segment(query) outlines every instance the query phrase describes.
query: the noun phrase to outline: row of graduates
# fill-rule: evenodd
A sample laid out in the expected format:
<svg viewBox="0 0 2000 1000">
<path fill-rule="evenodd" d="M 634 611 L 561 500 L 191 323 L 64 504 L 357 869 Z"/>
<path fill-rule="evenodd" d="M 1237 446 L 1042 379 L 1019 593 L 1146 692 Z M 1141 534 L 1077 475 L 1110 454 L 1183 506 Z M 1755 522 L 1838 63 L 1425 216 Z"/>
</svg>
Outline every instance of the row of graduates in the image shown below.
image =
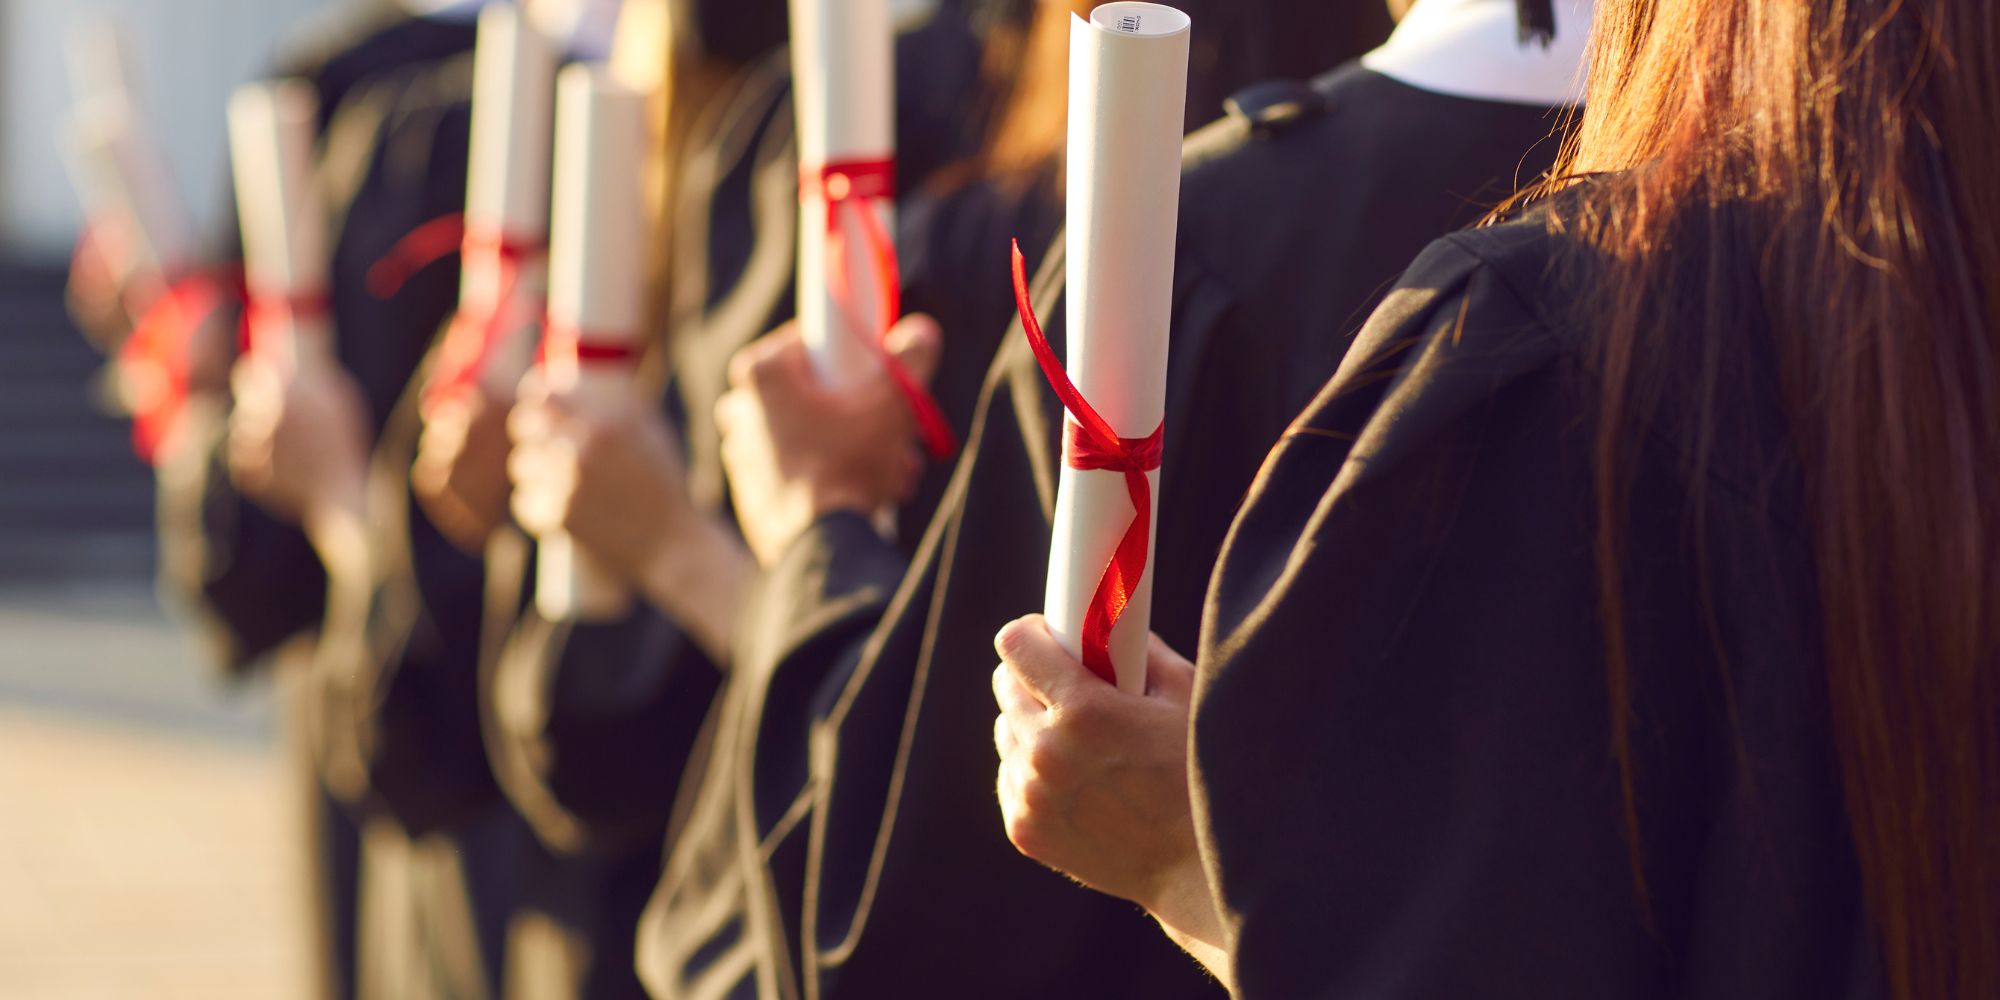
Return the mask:
<svg viewBox="0 0 2000 1000">
<path fill-rule="evenodd" d="M 464 206 L 478 5 L 356 0 L 303 27 L 274 73 L 309 82 L 320 102 L 318 172 L 333 223 L 331 309 L 339 366 L 288 377 L 234 361 L 227 313 L 201 328 L 188 357 L 193 398 L 158 457 L 164 574 L 229 674 L 276 673 L 311 788 L 324 984 L 333 995 L 637 995 L 632 930 L 659 874 L 670 814 L 732 656 L 733 587 L 756 572 L 731 520 L 714 414 L 733 354 L 793 315 L 797 172 L 783 3 L 625 2 L 609 52 L 592 40 L 612 22 L 607 5 L 535 0 L 527 13 L 582 16 L 572 57 L 606 57 L 624 79 L 659 88 L 657 340 L 640 369 L 656 403 L 592 432 L 576 464 L 601 476 L 635 469 L 671 477 L 598 483 L 559 514 L 584 526 L 645 525 L 660 497 L 708 528 L 665 560 L 686 585 L 612 623 L 543 620 L 532 605 L 533 541 L 508 516 L 538 498 L 509 498 L 508 461 L 511 402 L 480 391 L 425 407 L 432 355 L 459 297 L 453 259 L 414 272 L 388 297 L 376 279 L 412 233 Z M 905 303 L 987 339 L 958 349 L 934 388 L 957 429 L 969 427 L 985 366 L 1014 306 L 1005 282 L 1008 239 L 1045 247 L 1059 227 L 1067 7 L 1003 2 L 945 4 L 904 15 L 896 50 Z M 1369 4 L 1307 15 L 1296 33 L 1271 32 L 1266 13 L 1219 8 L 1209 20 L 1236 29 L 1204 45 L 1187 121 L 1198 126 L 1240 86 L 1274 75 L 1299 76 L 1383 37 L 1388 11 Z M 108 347 L 124 332 L 117 293 L 73 274 L 74 310 Z M 939 466 L 902 518 L 901 536 L 915 540 L 949 470 Z M 327 499 L 362 494 L 368 507 L 359 523 L 327 514 Z M 586 531 L 581 538 L 612 553 L 662 548 Z M 544 466 L 522 474 L 530 489 L 561 479 Z"/>
<path fill-rule="evenodd" d="M 1915 987 L 1923 971 L 1868 911 L 1820 665 L 1818 604 L 1759 317 L 1711 308 L 1699 369 L 1661 352 L 1629 460 L 1624 632 L 1600 620 L 1596 405 L 1579 388 L 1597 364 L 1574 307 L 1597 274 L 1560 223 L 1612 183 L 1559 195 L 1503 225 L 1460 232 L 1552 166 L 1580 89 L 1589 5 L 1417 0 L 1392 33 L 1374 2 L 1198 4 L 1189 125 L 1228 112 L 1188 140 L 1176 260 L 1148 692 L 1125 696 L 1091 678 L 1026 612 L 1041 606 L 1065 418 L 1012 314 L 1007 240 L 1041 261 L 1032 304 L 1062 348 L 1061 68 L 1069 5 L 943 3 L 908 25 L 897 46 L 900 246 L 909 312 L 886 346 L 930 387 L 964 446 L 953 462 L 922 464 L 904 402 L 886 375 L 838 391 L 819 384 L 790 328 L 799 189 L 778 6 L 673 4 L 664 16 L 658 343 L 641 366 L 648 402 L 604 413 L 533 382 L 422 407 L 426 348 L 454 305 L 449 266 L 421 273 L 390 301 L 365 298 L 362 276 L 407 231 L 463 202 L 466 35 L 399 13 L 308 71 L 329 110 L 324 170 L 354 169 L 335 262 L 334 310 L 345 371 L 263 387 L 239 364 L 239 395 L 162 466 L 175 566 L 242 665 L 294 644 L 293 687 L 320 781 L 363 825 L 359 964 L 351 983 L 366 996 L 951 997 L 1410 996 L 1974 996 Z M 546 620 L 528 598 L 536 537 L 561 530 L 642 598 L 617 622 Z M 1656 310 L 1712 292 L 1701 254 L 1668 255 Z M 1720 248 L 1761 221 L 1718 198 L 1689 245 Z M 335 154 L 345 133 L 370 136 L 359 162 Z M 1961 956 L 1965 984 L 1993 971 Z"/>
</svg>

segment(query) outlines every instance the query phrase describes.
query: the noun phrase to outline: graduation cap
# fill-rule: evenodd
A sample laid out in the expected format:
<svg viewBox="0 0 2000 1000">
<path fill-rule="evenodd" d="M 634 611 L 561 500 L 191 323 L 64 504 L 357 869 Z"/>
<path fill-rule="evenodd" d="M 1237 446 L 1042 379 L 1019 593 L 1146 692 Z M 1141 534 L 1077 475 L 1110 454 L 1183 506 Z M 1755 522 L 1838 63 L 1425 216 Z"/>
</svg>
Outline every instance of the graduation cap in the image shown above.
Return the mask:
<svg viewBox="0 0 2000 1000">
<path fill-rule="evenodd" d="M 1552 0 L 1517 0 L 1517 23 L 1520 43 L 1524 46 L 1533 42 L 1538 43 L 1546 49 L 1555 35 L 1555 22 Z"/>
</svg>

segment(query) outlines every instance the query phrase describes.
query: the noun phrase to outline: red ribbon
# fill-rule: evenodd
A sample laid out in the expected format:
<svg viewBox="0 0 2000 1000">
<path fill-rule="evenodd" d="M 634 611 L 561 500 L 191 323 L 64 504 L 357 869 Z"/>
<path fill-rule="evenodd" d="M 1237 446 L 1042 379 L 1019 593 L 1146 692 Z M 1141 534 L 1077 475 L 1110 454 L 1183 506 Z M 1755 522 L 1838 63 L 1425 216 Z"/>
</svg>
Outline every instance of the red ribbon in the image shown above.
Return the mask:
<svg viewBox="0 0 2000 1000">
<path fill-rule="evenodd" d="M 396 294 L 418 271 L 457 253 L 463 262 L 486 260 L 499 276 L 491 301 L 461 304 L 440 344 L 435 367 L 423 392 L 426 409 L 469 388 L 477 381 L 507 332 L 531 315 L 515 295 L 524 266 L 547 252 L 542 239 L 511 236 L 496 228 L 470 226 L 463 214 L 452 214 L 424 224 L 407 235 L 370 269 L 367 281 L 372 295 L 386 299 Z"/>
<path fill-rule="evenodd" d="M 899 266 L 894 244 L 870 202 L 895 196 L 894 160 L 853 160 L 828 163 L 818 169 L 804 168 L 801 173 L 801 198 L 821 197 L 827 205 L 828 260 L 830 289 L 850 334 L 875 354 L 911 410 L 919 437 L 928 453 L 940 460 L 957 451 L 957 440 L 937 401 L 883 345 L 889 331 L 901 314 Z M 878 278 L 877 296 L 881 328 L 871 333 L 858 309 L 853 277 L 849 271 L 843 212 L 857 218 Z"/>
<path fill-rule="evenodd" d="M 552 358 L 562 358 L 579 366 L 587 363 L 610 364 L 628 364 L 637 361 L 638 351 L 636 346 L 580 329 L 573 325 L 556 321 L 551 317 L 547 322 L 539 358 L 543 364 Z"/>
<path fill-rule="evenodd" d="M 142 379 L 137 398 L 131 398 L 133 449 L 146 463 L 156 464 L 159 448 L 191 397 L 192 340 L 203 323 L 226 305 L 244 298 L 240 268 L 220 267 L 195 272 L 172 282 L 150 300 L 117 352 L 117 367 L 123 379 Z"/>
<path fill-rule="evenodd" d="M 1148 561 L 1152 507 L 1151 484 L 1147 474 L 1161 466 L 1164 423 L 1145 438 L 1122 439 L 1075 387 L 1049 343 L 1033 309 L 1023 255 L 1016 240 L 1012 248 L 1012 276 L 1016 303 L 1024 330 L 1045 377 L 1071 417 L 1066 421 L 1065 463 L 1078 471 L 1122 471 L 1135 513 L 1099 581 L 1085 615 L 1081 639 L 1083 663 L 1101 678 L 1114 685 L 1118 682 L 1109 647 L 1111 635 L 1142 578 Z"/>
<path fill-rule="evenodd" d="M 270 331 L 275 324 L 296 323 L 302 320 L 323 318 L 331 315 L 331 298 L 326 292 L 292 292 L 277 290 L 246 288 L 244 292 L 242 321 L 239 331 L 239 347 L 245 353 L 263 353 L 270 350 Z"/>
<path fill-rule="evenodd" d="M 243 300 L 241 268 L 220 267 L 191 271 L 175 280 L 150 272 L 130 275 L 120 293 L 129 314 L 135 317 L 130 333 L 115 350 L 115 367 L 124 389 L 132 421 L 132 442 L 135 453 L 148 464 L 156 464 L 159 449 L 191 397 L 192 341 L 201 324 L 225 305 Z M 118 261 L 128 253 L 121 228 L 101 218 L 87 224 L 71 257 L 72 274 L 94 268 L 104 281 L 117 281 Z"/>
</svg>

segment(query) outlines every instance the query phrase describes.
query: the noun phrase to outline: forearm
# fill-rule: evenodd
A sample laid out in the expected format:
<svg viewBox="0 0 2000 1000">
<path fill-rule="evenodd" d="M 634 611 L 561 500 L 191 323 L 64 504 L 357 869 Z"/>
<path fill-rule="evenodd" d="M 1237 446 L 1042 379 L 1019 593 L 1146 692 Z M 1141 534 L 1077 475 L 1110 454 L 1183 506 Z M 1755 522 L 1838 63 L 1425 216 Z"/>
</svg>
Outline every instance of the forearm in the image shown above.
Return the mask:
<svg viewBox="0 0 2000 1000">
<path fill-rule="evenodd" d="M 747 593 L 759 573 L 753 557 L 732 531 L 718 519 L 699 515 L 658 548 L 643 570 L 639 588 L 650 603 L 674 620 L 714 663 L 726 666 L 740 611 Z"/>
<path fill-rule="evenodd" d="M 1226 989 L 1234 993 L 1233 966 L 1231 955 L 1225 946 L 1188 934 L 1156 917 L 1169 939 L 1200 964 Z"/>
<path fill-rule="evenodd" d="M 1227 944 L 1227 936 L 1215 902 L 1215 894 L 1204 867 L 1198 858 L 1193 858 L 1163 878 L 1147 908 L 1169 938 L 1203 966 L 1225 987 L 1234 991 L 1232 954 Z"/>
</svg>

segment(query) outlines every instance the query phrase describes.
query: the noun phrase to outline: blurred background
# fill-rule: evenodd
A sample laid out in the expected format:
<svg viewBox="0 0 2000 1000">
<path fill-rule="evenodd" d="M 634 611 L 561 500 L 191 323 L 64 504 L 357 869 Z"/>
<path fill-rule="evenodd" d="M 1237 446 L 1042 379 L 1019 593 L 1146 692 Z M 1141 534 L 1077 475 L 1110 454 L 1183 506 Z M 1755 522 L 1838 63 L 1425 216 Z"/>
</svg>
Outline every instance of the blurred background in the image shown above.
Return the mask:
<svg viewBox="0 0 2000 1000">
<path fill-rule="evenodd" d="M 64 57 L 65 36 L 83 18 L 114 13 L 132 29 L 143 102 L 198 219 L 215 219 L 224 197 L 224 107 L 229 90 L 268 64 L 278 37 L 324 4 L 317 0 L 0 0 L 0 998 L 285 998 L 302 982 L 306 934 L 294 896 L 304 891 L 303 866 L 285 854 L 304 839 L 285 828 L 296 820 L 266 688 L 228 688 L 206 671 L 184 630 L 170 621 L 153 594 L 152 478 L 131 452 L 126 425 L 94 407 L 92 382 L 100 361 L 64 315 L 63 275 L 82 217 L 55 140 L 72 95 Z"/>
</svg>

